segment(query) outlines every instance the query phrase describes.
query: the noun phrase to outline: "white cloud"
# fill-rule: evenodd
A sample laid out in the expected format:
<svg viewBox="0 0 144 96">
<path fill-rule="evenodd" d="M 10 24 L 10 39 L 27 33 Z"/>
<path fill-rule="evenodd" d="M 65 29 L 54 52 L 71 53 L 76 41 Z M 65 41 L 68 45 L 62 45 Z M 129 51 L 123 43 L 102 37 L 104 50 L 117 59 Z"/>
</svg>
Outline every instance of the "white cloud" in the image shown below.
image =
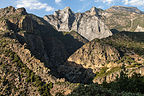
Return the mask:
<svg viewBox="0 0 144 96">
<path fill-rule="evenodd" d="M 110 4 L 116 1 L 117 0 L 95 0 L 95 2 L 99 2 L 106 3 Z"/>
<path fill-rule="evenodd" d="M 103 0 L 103 3 L 109 3 L 110 4 L 116 0 Z"/>
<path fill-rule="evenodd" d="M 127 5 L 129 1 L 127 0 L 123 0 L 122 2 L 126 5 Z"/>
<path fill-rule="evenodd" d="M 41 3 L 40 1 L 36 0 L 17 0 L 16 3 L 16 7 L 18 8 L 23 7 L 27 8 L 31 10 L 36 10 L 45 9 L 45 11 L 50 11 L 54 10 L 54 8 L 50 6 L 46 3 Z"/>
<path fill-rule="evenodd" d="M 55 3 L 60 3 L 62 1 L 60 0 L 55 0 Z"/>
<path fill-rule="evenodd" d="M 140 6 L 144 6 L 144 0 L 123 0 L 124 4 L 127 5 Z"/>
<path fill-rule="evenodd" d="M 99 6 L 96 8 L 100 8 L 103 9 L 105 7 L 103 6 Z"/>
</svg>

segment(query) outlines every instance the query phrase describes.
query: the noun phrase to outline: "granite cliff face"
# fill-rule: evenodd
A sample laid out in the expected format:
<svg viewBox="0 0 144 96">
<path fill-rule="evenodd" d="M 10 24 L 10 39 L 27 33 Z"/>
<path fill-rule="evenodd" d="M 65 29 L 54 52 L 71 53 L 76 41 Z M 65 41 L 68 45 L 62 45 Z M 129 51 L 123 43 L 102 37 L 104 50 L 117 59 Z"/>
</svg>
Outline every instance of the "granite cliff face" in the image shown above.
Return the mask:
<svg viewBox="0 0 144 96">
<path fill-rule="evenodd" d="M 54 26 L 55 26 L 56 29 L 60 31 L 67 31 L 65 32 L 75 31 L 77 32 L 84 37 L 89 40 L 91 40 L 97 38 L 105 38 L 112 35 L 111 31 L 107 28 L 107 26 L 103 23 L 99 17 L 98 11 L 100 11 L 94 7 L 90 10 L 84 13 L 76 13 L 72 12 L 72 10 L 68 7 L 64 8 L 66 9 L 55 11 L 56 12 L 52 15 L 48 15 L 44 16 L 44 19 Z"/>
</svg>

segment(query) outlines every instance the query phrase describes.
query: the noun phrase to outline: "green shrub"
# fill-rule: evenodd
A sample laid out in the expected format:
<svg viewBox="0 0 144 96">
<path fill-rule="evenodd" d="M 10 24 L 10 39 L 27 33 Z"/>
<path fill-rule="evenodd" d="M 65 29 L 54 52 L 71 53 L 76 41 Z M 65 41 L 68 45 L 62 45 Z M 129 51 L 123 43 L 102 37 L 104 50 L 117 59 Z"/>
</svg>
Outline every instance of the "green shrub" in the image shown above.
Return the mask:
<svg viewBox="0 0 144 96">
<path fill-rule="evenodd" d="M 18 56 L 16 55 L 18 54 L 14 54 L 14 58 L 13 58 L 12 62 L 18 62 L 20 60 Z"/>
<path fill-rule="evenodd" d="M 122 91 L 127 92 L 136 93 L 141 92 L 139 93 L 144 93 L 143 88 L 144 90 L 144 77 L 140 76 L 140 75 L 135 73 L 132 77 L 128 77 L 127 73 L 126 75 L 124 71 L 122 71 L 119 78 L 117 78 L 117 80 L 113 82 L 109 83 L 102 84 L 103 87 L 112 89 L 113 90 L 117 90 L 119 92 L 124 92 Z"/>
</svg>

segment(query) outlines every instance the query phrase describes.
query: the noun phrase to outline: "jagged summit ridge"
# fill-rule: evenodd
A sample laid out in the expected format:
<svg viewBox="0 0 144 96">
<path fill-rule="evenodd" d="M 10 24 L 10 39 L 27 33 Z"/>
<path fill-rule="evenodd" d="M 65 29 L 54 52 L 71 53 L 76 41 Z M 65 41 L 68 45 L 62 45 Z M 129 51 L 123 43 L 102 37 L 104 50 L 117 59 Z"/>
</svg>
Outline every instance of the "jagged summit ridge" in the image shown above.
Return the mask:
<svg viewBox="0 0 144 96">
<path fill-rule="evenodd" d="M 97 16 L 101 15 L 101 11 L 104 11 L 102 9 L 98 8 L 97 8 L 93 6 L 90 10 L 86 11 L 85 14 L 93 16 L 96 15 Z"/>
<path fill-rule="evenodd" d="M 0 26 L 0 30 L 4 31 L 8 30 L 12 30 L 15 31 L 15 32 L 20 30 L 21 29 L 26 29 L 28 31 L 29 29 L 29 32 L 33 30 L 32 25 L 32 23 L 30 17 L 28 15 L 28 13 L 27 13 L 25 8 L 21 8 L 15 9 L 14 7 L 10 6 L 9 7 L 3 8 L 0 9 L 0 21 L 1 25 Z"/>
<path fill-rule="evenodd" d="M 0 11 L 0 18 L 4 16 L 8 16 L 12 14 L 19 14 L 26 15 L 27 13 L 25 9 L 26 8 L 20 8 L 16 9 L 12 6 L 9 6 L 5 8 L 1 8 Z"/>
<path fill-rule="evenodd" d="M 65 14 L 63 13 L 68 14 L 74 14 L 70 8 L 71 7 L 67 7 L 62 10 L 55 11 L 53 15 L 57 16 L 58 15 Z"/>
<path fill-rule="evenodd" d="M 101 20 L 98 15 L 98 11 L 100 10 L 94 7 L 90 9 L 92 10 L 87 11 L 84 13 L 76 13 L 72 12 L 72 10 L 68 7 L 64 8 L 63 10 L 59 10 L 54 12 L 54 15 L 48 15 L 44 16 L 44 19 L 51 24 L 59 31 L 67 31 L 65 32 L 75 31 L 77 32 L 84 37 L 89 40 L 91 40 L 95 38 L 104 38 L 112 35 L 111 31 L 107 28 L 107 27 Z"/>
</svg>

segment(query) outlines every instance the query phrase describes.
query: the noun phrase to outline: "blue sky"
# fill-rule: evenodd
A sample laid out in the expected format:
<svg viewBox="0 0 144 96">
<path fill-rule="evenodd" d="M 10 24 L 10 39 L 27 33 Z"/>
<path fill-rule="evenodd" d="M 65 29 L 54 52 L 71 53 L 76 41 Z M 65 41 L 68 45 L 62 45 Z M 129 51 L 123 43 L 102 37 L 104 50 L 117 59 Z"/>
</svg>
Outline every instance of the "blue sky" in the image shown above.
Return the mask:
<svg viewBox="0 0 144 96">
<path fill-rule="evenodd" d="M 78 12 L 83 12 L 88 10 L 92 7 L 94 6 L 98 8 L 106 9 L 112 6 L 121 5 L 121 6 L 125 6 L 136 7 L 143 11 L 144 11 L 144 0 L 0 0 L 1 1 L 0 6 L 0 8 L 3 8 L 9 6 L 13 6 L 17 8 L 21 7 L 25 7 L 27 10 L 27 12 L 32 13 L 38 16 L 43 17 L 45 15 L 53 14 L 54 11 L 60 9 L 62 9 L 68 6 L 73 10 L 71 11 Z"/>
</svg>

